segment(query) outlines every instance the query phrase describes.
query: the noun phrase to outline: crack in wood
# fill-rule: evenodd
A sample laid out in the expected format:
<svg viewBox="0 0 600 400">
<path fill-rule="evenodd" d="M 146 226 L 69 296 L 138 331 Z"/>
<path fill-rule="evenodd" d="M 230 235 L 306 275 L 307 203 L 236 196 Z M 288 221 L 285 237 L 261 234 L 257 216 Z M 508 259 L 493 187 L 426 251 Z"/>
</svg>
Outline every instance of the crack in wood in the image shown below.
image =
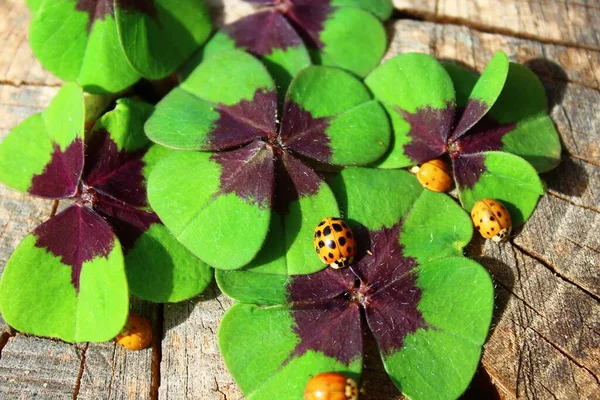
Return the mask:
<svg viewBox="0 0 600 400">
<path fill-rule="evenodd" d="M 566 40 L 549 39 L 544 37 L 529 33 L 516 31 L 513 29 L 489 25 L 487 24 L 478 22 L 468 18 L 449 16 L 440 16 L 428 11 L 408 10 L 402 10 L 394 14 L 399 21 L 403 19 L 428 22 L 465 27 L 482 33 L 497 34 L 522 39 L 535 41 L 544 44 L 565 46 L 566 47 L 590 51 L 600 51 L 600 47 L 573 42 Z"/>
<path fill-rule="evenodd" d="M 558 191 L 551 189 L 550 188 L 547 192 L 549 195 L 559 199 L 568 203 L 576 207 L 581 208 L 595 212 L 600 213 L 600 208 L 597 208 L 583 204 L 577 203 L 567 197 L 561 195 Z M 589 248 L 592 250 L 600 253 L 600 251 L 592 248 Z M 573 243 L 581 247 L 582 246 L 574 242 Z"/>
<path fill-rule="evenodd" d="M 81 358 L 80 365 L 73 394 L 73 400 L 75 400 L 78 398 L 82 379 L 85 367 L 86 355 L 89 346 L 89 342 L 87 342 L 81 353 Z"/>
<path fill-rule="evenodd" d="M 162 344 L 164 333 L 164 304 L 159 304 L 153 309 L 154 317 L 154 328 L 152 348 L 151 379 L 150 400 L 158 400 L 159 396 L 159 390 L 161 382 L 161 373 L 162 349 Z"/>
<path fill-rule="evenodd" d="M 561 273 L 548 261 L 546 260 L 540 255 L 532 252 L 513 242 L 513 246 L 518 249 L 524 254 L 534 259 L 547 268 L 556 276 L 565 282 L 570 284 L 576 287 L 600 303 L 600 297 L 586 289 Z"/>
<path fill-rule="evenodd" d="M 568 359 L 574 364 L 583 369 L 593 376 L 597 383 L 600 385 L 600 379 L 597 375 L 584 365 L 580 363 L 567 352 L 547 338 L 540 332 L 531 326 L 528 326 L 527 329 L 529 329 L 539 336 L 542 339 L 550 345 L 561 354 Z"/>
<path fill-rule="evenodd" d="M 31 81 L 25 81 L 15 82 L 10 80 L 4 79 L 0 79 L 0 85 L 9 86 L 16 88 L 20 88 L 26 86 L 45 88 L 53 88 L 60 87 L 64 84 L 62 82 L 60 83 L 50 84 L 41 82 Z"/>
</svg>

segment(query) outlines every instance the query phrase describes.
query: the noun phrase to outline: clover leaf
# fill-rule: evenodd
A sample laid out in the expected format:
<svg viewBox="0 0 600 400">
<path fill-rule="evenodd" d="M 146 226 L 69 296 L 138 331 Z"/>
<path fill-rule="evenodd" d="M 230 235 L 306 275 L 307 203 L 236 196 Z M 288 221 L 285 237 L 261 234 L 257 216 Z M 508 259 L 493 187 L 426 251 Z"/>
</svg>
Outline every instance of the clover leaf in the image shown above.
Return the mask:
<svg viewBox="0 0 600 400">
<path fill-rule="evenodd" d="M 374 94 L 384 105 L 392 121 L 394 136 L 393 148 L 378 166 L 382 168 L 399 168 L 424 162 L 439 157 L 449 157 L 452 161 L 453 172 L 463 206 L 469 210 L 478 199 L 490 197 L 503 201 L 511 213 L 515 227 L 522 224 L 530 217 L 544 188 L 536 172 L 548 171 L 558 164 L 560 157 L 560 143 L 557 132 L 547 113 L 547 101 L 544 89 L 537 77 L 525 67 L 509 62 L 505 54 L 498 51 L 478 80 L 476 74 L 454 65 L 443 65 L 426 54 L 409 53 L 398 56 L 379 66 L 365 81 Z"/>
<path fill-rule="evenodd" d="M 168 147 L 184 150 L 198 150 L 202 152 L 175 152 L 157 165 L 149 180 L 149 199 L 153 208 L 177 239 L 208 264 L 218 269 L 238 269 L 256 257 L 271 231 L 266 257 L 273 261 L 269 271 L 280 273 L 311 273 L 325 266 L 313 257 L 312 230 L 324 214 L 337 214 L 337 203 L 327 184 L 305 163 L 309 161 L 337 165 L 353 165 L 370 163 L 382 156 L 387 149 L 389 141 L 389 124 L 383 108 L 374 100 L 360 81 L 348 73 L 336 68 L 311 66 L 301 71 L 290 84 L 282 109 L 278 110 L 277 92 L 273 81 L 264 65 L 247 53 L 231 49 L 208 57 L 191 75 L 161 101 L 144 127 L 151 140 Z"/>
<path fill-rule="evenodd" d="M 209 56 L 219 51 L 236 49 L 245 50 L 261 58 L 284 94 L 292 79 L 299 71 L 311 64 L 311 57 L 316 64 L 330 65 L 342 68 L 364 77 L 379 63 L 385 52 L 387 39 L 384 28 L 378 19 L 384 20 L 390 17 L 393 8 L 390 0 L 367 1 L 363 0 L 280 0 L 258 1 L 245 0 L 261 7 L 261 11 L 222 27 L 204 48 L 202 56 Z M 200 61 L 200 57 L 195 62 L 195 66 Z"/>
<path fill-rule="evenodd" d="M 118 92 L 133 84 L 141 77 L 152 79 L 164 78 L 178 67 L 207 39 L 212 28 L 207 7 L 200 0 L 136 0 L 132 1 L 114 0 L 44 0 L 28 2 L 29 9 L 34 13 L 30 27 L 30 43 L 33 51 L 44 67 L 65 81 L 74 81 L 83 86 L 86 91 L 95 93 Z"/>
<path fill-rule="evenodd" d="M 171 236 L 155 214 L 148 209 L 146 197 L 146 178 L 154 165 L 169 150 L 152 147 L 143 132 L 143 124 L 153 110 L 153 106 L 127 99 L 119 100 L 115 109 L 107 113 L 98 120 L 89 136 L 84 138 L 84 99 L 82 90 L 76 84 L 66 84 L 45 111 L 29 118 L 11 132 L 0 145 L 0 181 L 13 188 L 50 199 L 72 199 L 73 203 L 60 213 L 38 227 L 21 242 L 7 263 L 0 284 L 0 302 L 3 316 L 7 322 L 18 330 L 39 335 L 57 337 L 70 342 L 109 340 L 119 333 L 127 318 L 129 291 L 143 298 L 155 301 L 176 301 L 191 297 L 202 291 L 211 280 L 211 269 L 192 255 Z"/>
<path fill-rule="evenodd" d="M 356 379 L 361 372 L 363 353 L 363 334 L 368 328 L 375 338 L 386 370 L 397 387 L 408 397 L 414 399 L 456 399 L 467 387 L 477 367 L 483 343 L 487 335 L 493 308 L 493 286 L 487 271 L 474 261 L 462 257 L 462 250 L 472 236 L 472 226 L 468 216 L 449 196 L 424 190 L 407 171 L 354 168 L 344 169 L 332 185 L 344 213 L 352 226 L 360 248 L 354 265 L 342 270 L 327 269 L 311 275 L 287 276 L 256 273 L 251 271 L 217 271 L 217 282 L 224 293 L 243 303 L 235 304 L 225 315 L 219 331 L 219 346 L 230 371 L 248 399 L 272 398 L 295 399 L 299 397 L 310 377 L 324 371 L 338 371 Z"/>
</svg>

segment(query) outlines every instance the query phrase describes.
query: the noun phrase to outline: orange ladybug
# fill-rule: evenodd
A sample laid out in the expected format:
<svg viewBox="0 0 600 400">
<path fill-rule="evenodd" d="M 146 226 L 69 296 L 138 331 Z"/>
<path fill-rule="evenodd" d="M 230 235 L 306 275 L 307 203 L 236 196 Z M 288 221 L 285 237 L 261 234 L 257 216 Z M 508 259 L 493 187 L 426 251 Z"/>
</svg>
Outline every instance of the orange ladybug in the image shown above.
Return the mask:
<svg viewBox="0 0 600 400">
<path fill-rule="evenodd" d="M 437 192 L 446 192 L 452 188 L 453 182 L 451 167 L 447 162 L 441 159 L 434 159 L 423 163 L 420 167 L 416 167 L 410 170 L 415 173 L 418 180 L 425 188 Z"/>
<path fill-rule="evenodd" d="M 323 262 L 336 269 L 348 267 L 353 261 L 356 251 L 356 242 L 352 231 L 342 219 L 333 217 L 327 217 L 322 220 L 316 228 L 314 234 L 314 242 L 315 250 Z"/>
<path fill-rule="evenodd" d="M 512 230 L 512 223 L 510 214 L 504 205 L 497 200 L 486 198 L 476 202 L 471 212 L 471 218 L 476 228 L 484 238 L 489 239 L 497 243 L 502 242 L 507 240 Z"/>
<path fill-rule="evenodd" d="M 358 387 L 356 382 L 352 379 L 348 378 L 341 374 L 331 372 L 327 372 L 316 375 L 309 380 L 304 392 L 304 400 L 358 400 Z"/>
<path fill-rule="evenodd" d="M 122 331 L 115 339 L 116 342 L 128 350 L 139 350 L 144 349 L 150 346 L 152 342 L 152 327 L 148 319 L 137 314 L 130 313 L 126 324 Z"/>
</svg>

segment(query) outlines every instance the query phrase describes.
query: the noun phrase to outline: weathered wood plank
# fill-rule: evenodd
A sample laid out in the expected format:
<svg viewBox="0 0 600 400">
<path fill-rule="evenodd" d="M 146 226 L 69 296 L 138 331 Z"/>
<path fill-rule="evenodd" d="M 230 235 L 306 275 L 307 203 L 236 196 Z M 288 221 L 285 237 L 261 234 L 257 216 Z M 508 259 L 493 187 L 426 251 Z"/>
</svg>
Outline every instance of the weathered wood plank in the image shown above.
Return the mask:
<svg viewBox="0 0 600 400">
<path fill-rule="evenodd" d="M 600 213 L 596 211 L 579 207 L 574 207 L 569 203 L 561 199 L 551 196 L 545 196 L 541 200 L 534 214 L 514 241 L 517 246 L 545 263 L 564 279 L 568 280 L 599 299 L 600 295 L 600 233 Z"/>
<path fill-rule="evenodd" d="M 547 43 L 554 43 L 596 50 L 600 49 L 600 33 L 596 30 L 589 28 L 600 25 L 600 8 L 596 2 L 543 0 L 527 1 L 501 0 L 439 0 L 434 3 L 430 1 L 424 2 L 413 0 L 395 0 L 396 6 L 406 13 L 425 18 L 440 23 L 450 23 L 469 26 L 479 30 L 505 34 L 537 40 Z"/>
<path fill-rule="evenodd" d="M 162 344 L 161 383 L 159 390 L 159 398 L 163 400 L 186 399 L 221 400 L 230 400 L 243 399 L 243 396 L 227 370 L 218 348 L 217 337 L 218 327 L 223 314 L 234 302 L 219 292 L 214 282 L 203 294 L 194 300 L 173 304 L 166 304 L 164 310 L 164 338 Z"/>
<path fill-rule="evenodd" d="M 2 351 L 2 356 L 0 360 L 0 397 L 7 399 L 29 399 L 33 398 L 52 399 L 72 399 L 77 383 L 83 351 L 83 347 L 68 344 L 58 341 L 18 335 L 10 339 Z"/>
<path fill-rule="evenodd" d="M 509 245 L 499 246 L 487 242 L 483 256 L 477 259 L 489 269 L 497 284 L 495 326 L 484 348 L 482 362 L 494 382 L 507 398 L 521 398 L 534 399 L 555 397 L 559 399 L 581 399 L 596 398 L 600 392 L 599 376 L 600 368 L 600 304 L 575 286 L 556 278 L 545 266 Z"/>
<path fill-rule="evenodd" d="M 0 2 L 0 13 L 3 17 L 0 20 L 0 49 L 2 49 L 2 55 L 0 58 L 0 82 L 18 86 L 22 84 L 35 85 L 56 86 L 60 85 L 61 81 L 48 72 L 44 70 L 33 54 L 28 42 L 27 28 L 29 24 L 30 16 L 24 1 L 20 0 L 4 0 Z"/>
<path fill-rule="evenodd" d="M 122 399 L 133 400 L 150 398 L 152 387 L 152 375 L 153 349 L 149 348 L 139 351 L 129 351 L 113 342 L 90 344 L 85 353 L 85 359 L 78 396 L 79 400 L 88 399 Z M 132 298 L 130 305 L 131 310 L 150 319 L 153 324 L 158 323 L 154 319 L 156 305 L 138 299 Z"/>
</svg>

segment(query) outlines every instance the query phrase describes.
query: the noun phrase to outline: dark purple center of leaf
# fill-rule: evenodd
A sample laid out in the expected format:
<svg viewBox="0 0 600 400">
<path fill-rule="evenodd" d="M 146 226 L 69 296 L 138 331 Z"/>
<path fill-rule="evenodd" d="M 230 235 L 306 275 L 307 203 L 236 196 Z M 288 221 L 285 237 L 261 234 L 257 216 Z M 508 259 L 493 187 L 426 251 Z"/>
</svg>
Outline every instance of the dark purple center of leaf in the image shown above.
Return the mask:
<svg viewBox="0 0 600 400">
<path fill-rule="evenodd" d="M 375 337 L 382 352 L 388 354 L 401 349 L 406 336 L 420 328 L 425 328 L 426 324 L 417 308 L 422 292 L 416 285 L 417 276 L 411 272 L 417 265 L 416 260 L 403 255 L 403 246 L 399 243 L 400 225 L 390 228 L 385 228 L 376 232 L 371 232 L 364 229 L 356 231 L 360 243 L 370 243 L 369 249 L 372 254 L 366 253 L 366 249 L 359 249 L 357 262 L 346 270 L 335 270 L 328 268 L 316 274 L 295 277 L 289 287 L 292 314 L 296 324 L 294 330 L 301 340 L 295 349 L 294 355 L 299 356 L 310 350 L 320 352 L 347 364 L 362 354 L 362 335 L 360 309 L 364 311 L 369 326 Z"/>
<path fill-rule="evenodd" d="M 284 2 L 282 9 L 285 15 L 296 29 L 305 42 L 309 47 L 321 49 L 326 47 L 319 36 L 324 29 L 324 24 L 333 9 L 330 4 L 330 0 L 294 0 L 292 1 Z"/>
<path fill-rule="evenodd" d="M 150 228 L 152 224 L 161 224 L 160 220 L 156 214 L 150 211 L 133 207 L 127 203 L 116 201 L 109 197 L 99 195 L 94 206 L 94 210 L 104 217 L 110 223 L 122 246 L 124 253 L 126 253 L 133 248 L 140 236 Z"/>
<path fill-rule="evenodd" d="M 48 221 L 36 228 L 33 233 L 36 238 L 36 247 L 45 248 L 54 255 L 61 258 L 62 263 L 71 267 L 71 281 L 78 294 L 80 286 L 80 274 L 84 263 L 99 257 L 108 257 L 114 246 L 114 237 L 111 227 L 99 216 L 87 208 L 78 204 L 74 204 Z"/>
<path fill-rule="evenodd" d="M 83 154 L 84 150 L 83 141 L 77 137 L 63 152 L 57 144 L 53 144 L 54 150 L 51 156 L 51 160 L 46 166 L 41 175 L 35 175 L 32 179 L 32 185 L 29 192 L 34 195 L 51 198 L 63 198 L 71 196 L 75 194 L 83 168 Z"/>
<path fill-rule="evenodd" d="M 485 156 L 482 154 L 471 154 L 469 155 L 462 155 L 457 158 L 453 159 L 453 169 L 455 178 L 458 185 L 461 190 L 470 189 L 478 182 L 480 177 L 487 169 L 485 165 Z"/>
<path fill-rule="evenodd" d="M 267 91 L 260 89 L 256 91 L 252 100 L 243 100 L 236 104 L 231 106 L 219 105 L 216 108 L 220 116 L 208 138 L 209 143 L 206 150 L 223 150 L 239 146 L 260 138 L 271 138 L 276 136 L 277 130 L 277 94 L 275 90 Z"/>
<path fill-rule="evenodd" d="M 413 114 L 399 110 L 398 111 L 410 125 L 410 130 L 408 135 L 411 139 L 410 143 L 406 144 L 404 147 L 405 154 L 416 163 L 421 163 L 438 157 L 445 153 L 447 141 L 453 125 L 455 109 L 450 103 L 445 109 L 434 109 L 430 107 L 421 108 Z"/>
<path fill-rule="evenodd" d="M 262 207 L 271 208 L 274 189 L 274 178 L 275 172 L 274 157 L 272 149 L 263 141 L 258 140 L 240 149 L 223 152 L 216 152 L 210 158 L 222 167 L 219 195 L 233 193 L 241 198 L 257 204 Z"/>
<path fill-rule="evenodd" d="M 500 150 L 502 146 L 502 138 L 516 127 L 516 124 L 500 124 L 485 114 L 486 106 L 475 100 L 470 100 L 466 108 L 456 110 L 450 105 L 444 109 L 438 110 L 427 107 L 418 110 L 413 114 L 397 110 L 410 125 L 409 137 L 412 141 L 404 146 L 404 153 L 416 163 L 421 163 L 448 154 L 453 161 L 453 169 L 456 181 L 461 189 L 470 189 L 478 182 L 481 174 L 486 171 L 485 158 L 481 153 L 487 151 Z M 454 121 L 459 121 L 454 133 L 450 134 Z"/>
<path fill-rule="evenodd" d="M 276 185 L 275 202 L 273 210 L 282 216 L 287 215 L 291 203 L 303 197 L 314 195 L 318 192 L 322 181 L 321 177 L 301 161 L 289 154 L 284 153 L 276 160 Z"/>
<path fill-rule="evenodd" d="M 296 32 L 283 16 L 275 10 L 271 10 L 253 14 L 223 28 L 223 29 L 235 42 L 236 47 L 245 49 L 252 54 L 259 56 L 271 55 L 275 49 L 287 50 L 290 47 L 297 47 L 302 45 L 302 40 Z"/>
<path fill-rule="evenodd" d="M 88 13 L 89 17 L 88 27 L 91 27 L 96 19 L 100 20 L 104 20 L 107 16 L 114 17 L 114 9 L 113 0 L 77 0 L 76 10 Z M 154 0 L 117 0 L 116 3 L 119 8 L 128 11 L 138 12 L 152 17 L 156 17 L 156 10 Z"/>
<path fill-rule="evenodd" d="M 145 164 L 142 159 L 147 149 L 130 152 L 124 149 L 119 150 L 117 144 L 112 140 L 108 131 L 101 129 L 95 131 L 87 144 L 84 173 L 82 179 L 86 186 L 92 188 L 97 192 L 137 207 L 143 207 L 147 205 L 147 196 L 144 177 L 142 173 Z"/>
<path fill-rule="evenodd" d="M 326 163 L 330 162 L 332 153 L 329 146 L 330 140 L 329 136 L 325 133 L 330 124 L 330 118 L 325 117 L 319 118 L 314 118 L 310 112 L 303 109 L 296 103 L 292 101 L 286 101 L 281 125 L 281 141 L 287 148 L 304 156 Z"/>
</svg>

